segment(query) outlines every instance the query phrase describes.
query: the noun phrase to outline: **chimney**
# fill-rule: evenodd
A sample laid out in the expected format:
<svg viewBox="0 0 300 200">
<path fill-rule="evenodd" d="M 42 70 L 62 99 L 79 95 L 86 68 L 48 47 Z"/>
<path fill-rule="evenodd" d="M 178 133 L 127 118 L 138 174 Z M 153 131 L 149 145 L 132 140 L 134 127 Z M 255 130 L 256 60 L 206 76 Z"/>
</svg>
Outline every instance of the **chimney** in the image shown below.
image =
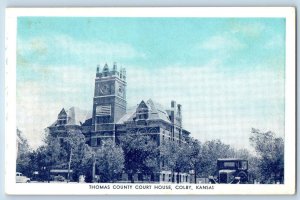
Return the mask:
<svg viewBox="0 0 300 200">
<path fill-rule="evenodd" d="M 171 103 L 171 114 L 170 119 L 171 117 L 171 122 L 174 123 L 175 121 L 176 107 L 176 101 L 172 100 Z"/>
<path fill-rule="evenodd" d="M 177 105 L 177 111 L 178 109 L 177 113 L 178 111 L 179 116 L 181 116 L 182 110 L 182 105 L 180 104 Z"/>
</svg>

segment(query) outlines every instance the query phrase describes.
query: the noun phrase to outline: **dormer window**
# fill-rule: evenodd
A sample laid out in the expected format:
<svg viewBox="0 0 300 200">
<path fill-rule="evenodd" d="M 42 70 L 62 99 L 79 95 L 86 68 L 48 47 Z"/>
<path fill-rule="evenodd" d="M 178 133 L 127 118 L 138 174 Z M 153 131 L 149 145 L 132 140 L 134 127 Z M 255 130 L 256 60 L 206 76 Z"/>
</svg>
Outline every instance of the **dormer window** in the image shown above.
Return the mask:
<svg viewBox="0 0 300 200">
<path fill-rule="evenodd" d="M 63 108 L 59 114 L 58 113 L 57 125 L 60 126 L 67 124 L 67 114 L 65 110 Z"/>
<path fill-rule="evenodd" d="M 149 111 L 148 107 L 143 100 L 138 107 L 136 111 L 136 119 L 139 120 L 144 120 L 148 119 L 149 115 Z"/>
<path fill-rule="evenodd" d="M 58 119 L 58 125 L 63 125 L 67 124 L 67 116 L 60 116 Z"/>
<path fill-rule="evenodd" d="M 147 109 L 140 109 L 137 113 L 137 119 L 139 119 L 143 120 L 148 119 L 149 115 L 149 110 Z"/>
</svg>

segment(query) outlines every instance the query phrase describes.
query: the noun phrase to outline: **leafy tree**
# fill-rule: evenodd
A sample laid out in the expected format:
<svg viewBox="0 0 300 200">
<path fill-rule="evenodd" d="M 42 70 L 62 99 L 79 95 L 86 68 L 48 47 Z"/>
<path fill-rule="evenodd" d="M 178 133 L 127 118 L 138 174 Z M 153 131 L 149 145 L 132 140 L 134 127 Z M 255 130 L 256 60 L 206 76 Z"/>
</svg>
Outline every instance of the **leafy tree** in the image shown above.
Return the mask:
<svg viewBox="0 0 300 200">
<path fill-rule="evenodd" d="M 132 183 L 134 182 L 133 175 L 137 173 L 149 175 L 154 178 L 154 173 L 159 170 L 159 160 L 157 159 L 159 156 L 159 148 L 155 140 L 149 136 L 143 135 L 132 135 L 128 134 L 120 138 L 121 145 L 124 151 L 125 163 L 124 167 L 126 172 L 129 176 Z M 140 178 L 143 179 L 143 177 Z"/>
<path fill-rule="evenodd" d="M 214 174 L 216 172 L 217 166 L 217 159 L 222 158 L 230 158 L 234 157 L 234 149 L 229 146 L 231 145 L 227 145 L 223 143 L 219 140 L 213 140 L 211 141 L 207 141 L 202 145 L 201 154 L 201 161 L 199 169 L 201 178 L 202 177 L 207 177 Z"/>
<path fill-rule="evenodd" d="M 189 138 L 188 141 L 189 152 L 188 155 L 190 163 L 190 168 L 194 170 L 195 180 L 196 181 L 197 176 L 200 175 L 201 165 L 202 160 L 201 153 L 201 145 L 200 141 L 197 140 L 193 138 Z"/>
<path fill-rule="evenodd" d="M 261 132 L 257 129 L 252 129 L 252 134 L 249 139 L 251 144 L 254 148 L 258 156 L 259 179 L 263 183 L 273 183 L 277 181 L 283 182 L 284 172 L 284 142 L 282 137 L 276 137 L 274 133 L 270 131 L 266 132 Z"/>
<path fill-rule="evenodd" d="M 188 138 L 187 142 L 185 143 L 181 143 L 180 146 L 177 142 L 171 141 L 166 141 L 161 144 L 160 149 L 160 158 L 163 163 L 163 169 L 166 170 L 171 170 L 172 174 L 172 182 L 179 182 L 179 177 L 174 176 L 175 172 L 179 173 L 182 172 L 189 172 L 192 168 L 195 172 L 199 170 L 196 169 L 200 162 L 200 156 L 199 158 L 200 150 L 200 145 L 199 141 L 195 140 L 192 138 Z"/>
<path fill-rule="evenodd" d="M 17 141 L 18 149 L 16 163 L 16 169 L 17 171 L 22 173 L 25 175 L 30 177 L 32 175 L 30 165 L 30 156 L 31 150 L 28 144 L 28 143 L 27 139 L 23 136 L 22 132 L 18 129 L 17 130 L 17 139 L 20 141 Z"/>
<path fill-rule="evenodd" d="M 107 140 L 96 153 L 97 162 L 97 166 L 99 171 L 100 177 L 101 182 L 115 182 L 118 178 L 120 174 L 121 174 L 124 167 L 124 157 L 122 148 L 118 146 L 111 140 Z"/>
<path fill-rule="evenodd" d="M 63 140 L 62 147 L 67 153 L 68 170 L 67 181 L 71 180 L 70 179 L 70 171 L 72 167 L 73 173 L 73 178 L 77 180 L 79 178 L 78 169 L 84 156 L 85 142 L 85 138 L 83 134 L 82 134 L 80 130 L 69 130 L 67 131 L 67 135 Z"/>
<path fill-rule="evenodd" d="M 95 155 L 95 151 L 89 145 L 85 144 L 84 150 L 84 154 L 80 164 L 78 167 L 78 174 L 86 176 L 85 177 L 85 182 L 92 182 L 93 178 L 92 169 L 94 160 L 93 159 L 93 155 Z"/>
<path fill-rule="evenodd" d="M 83 159 L 85 155 L 85 138 L 81 132 L 77 130 L 68 130 L 66 136 L 62 138 L 55 137 L 50 134 L 46 136 L 45 141 L 45 145 L 40 146 L 37 150 L 35 150 L 31 158 L 31 162 L 34 170 L 39 171 L 39 176 L 41 180 L 50 180 L 50 169 L 68 169 L 69 173 L 68 174 L 68 181 L 70 178 L 70 174 L 71 168 L 73 171 L 73 179 L 78 179 L 80 171 L 80 166 Z"/>
<path fill-rule="evenodd" d="M 56 168 L 65 164 L 64 160 L 65 154 L 65 153 L 61 148 L 58 138 L 53 137 L 49 134 L 45 140 L 45 144 L 41 146 L 32 153 L 31 159 L 32 167 L 34 171 L 38 171 L 39 173 L 39 179 L 41 180 L 45 180 L 50 181 L 50 171 L 52 168 Z"/>
<path fill-rule="evenodd" d="M 172 174 L 172 182 L 176 182 L 175 177 L 174 175 L 176 171 L 177 172 L 178 169 L 180 164 L 178 163 L 180 159 L 180 155 L 182 155 L 178 152 L 182 150 L 181 149 L 177 143 L 173 141 L 164 141 L 160 146 L 160 158 L 163 164 L 162 165 L 162 169 L 165 170 L 170 170 Z"/>
</svg>

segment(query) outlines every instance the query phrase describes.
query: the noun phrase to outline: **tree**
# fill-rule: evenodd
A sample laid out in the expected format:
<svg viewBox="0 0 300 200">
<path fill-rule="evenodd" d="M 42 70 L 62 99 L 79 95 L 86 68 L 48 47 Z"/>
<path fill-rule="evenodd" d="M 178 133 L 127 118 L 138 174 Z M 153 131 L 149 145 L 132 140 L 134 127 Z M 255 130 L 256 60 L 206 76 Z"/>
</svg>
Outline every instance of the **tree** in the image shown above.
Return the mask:
<svg viewBox="0 0 300 200">
<path fill-rule="evenodd" d="M 266 132 L 260 132 L 260 130 L 253 128 L 251 137 L 249 139 L 251 144 L 254 148 L 258 156 L 259 179 L 262 183 L 274 183 L 277 181 L 283 182 L 284 172 L 284 142 L 282 137 L 276 137 L 274 133 L 270 131 Z"/>
<path fill-rule="evenodd" d="M 38 171 L 39 173 L 39 179 L 41 180 L 45 180 L 50 181 L 50 172 L 51 168 L 56 168 L 57 166 L 61 166 L 65 164 L 64 157 L 65 159 L 66 154 L 61 148 L 58 138 L 53 137 L 50 135 L 48 135 L 45 140 L 45 145 L 40 146 L 39 148 L 34 151 L 31 157 L 32 169 L 33 167 L 34 171 Z"/>
<path fill-rule="evenodd" d="M 17 171 L 22 173 L 25 175 L 30 177 L 32 175 L 30 165 L 30 156 L 31 150 L 28 144 L 28 143 L 27 139 L 23 136 L 21 131 L 18 128 L 17 131 L 17 139 L 20 141 L 17 141 L 18 149 L 16 163 L 16 169 Z"/>
<path fill-rule="evenodd" d="M 53 136 L 50 134 L 46 136 L 44 141 L 46 145 L 40 146 L 36 151 L 35 149 L 34 154 L 31 159 L 33 164 L 35 163 L 34 167 L 36 171 L 39 171 L 40 175 L 39 175 L 41 180 L 50 180 L 50 169 L 68 169 L 68 181 L 70 180 L 70 176 L 71 168 L 73 171 L 73 179 L 78 179 L 80 171 L 80 166 L 82 162 L 85 155 L 85 138 L 81 131 L 77 130 L 68 130 L 64 136 L 60 138 Z"/>
<path fill-rule="evenodd" d="M 207 141 L 202 145 L 201 152 L 201 163 L 199 168 L 201 178 L 202 177 L 207 177 L 215 174 L 217 167 L 217 159 L 222 158 L 230 158 L 234 157 L 234 148 L 233 150 L 230 146 L 223 143 L 219 140 L 213 140 L 211 141 Z"/>
<path fill-rule="evenodd" d="M 82 134 L 80 130 L 68 130 L 67 132 L 67 136 L 65 137 L 63 141 L 62 147 L 67 153 L 68 157 L 68 170 L 67 181 L 71 180 L 70 179 L 70 170 L 72 167 L 74 174 L 73 172 L 74 179 L 78 179 L 79 178 L 78 173 L 78 168 L 84 155 L 85 143 L 85 138 L 83 134 Z"/>
<path fill-rule="evenodd" d="M 159 170 L 159 160 L 157 159 L 159 156 L 159 148 L 157 143 L 154 139 L 149 136 L 143 135 L 132 135 L 128 134 L 120 138 L 121 145 L 124 152 L 125 162 L 124 168 L 130 179 L 132 183 L 134 182 L 133 175 L 137 173 L 141 174 L 150 175 L 152 181 L 154 178 L 154 173 Z M 139 178 L 143 180 L 144 176 Z"/>
<path fill-rule="evenodd" d="M 95 155 L 95 151 L 88 145 L 86 143 L 84 149 L 84 154 L 80 164 L 79 163 L 78 169 L 78 173 L 85 176 L 85 182 L 87 182 L 91 183 L 93 180 L 93 176 L 92 169 L 94 160 L 93 159 L 93 155 Z"/>
<path fill-rule="evenodd" d="M 196 184 L 196 179 L 199 174 L 200 176 L 201 164 L 202 160 L 201 153 L 201 146 L 200 141 L 197 140 L 193 138 L 189 138 L 188 140 L 189 154 L 188 154 L 190 162 L 190 166 L 194 171 L 194 176 L 195 182 Z"/>
<path fill-rule="evenodd" d="M 170 170 L 172 174 L 172 182 L 176 182 L 174 174 L 178 171 L 179 166 L 178 162 L 181 155 L 179 152 L 181 149 L 177 143 L 173 141 L 164 141 L 160 146 L 160 158 L 163 164 L 162 165 L 162 169 L 165 170 Z"/>
<path fill-rule="evenodd" d="M 195 173 L 199 170 L 196 169 L 200 162 L 200 156 L 199 158 L 200 150 L 200 142 L 192 138 L 187 138 L 187 139 L 186 143 L 177 144 L 179 143 L 172 141 L 164 141 L 160 146 L 160 158 L 163 163 L 163 170 L 170 170 L 172 173 L 172 182 L 179 182 L 179 177 L 174 176 L 175 172 L 177 173 L 184 172 L 188 172 L 193 169 Z"/>
<path fill-rule="evenodd" d="M 100 177 L 101 182 L 115 182 L 118 178 L 120 174 L 121 174 L 124 167 L 124 157 L 122 148 L 117 145 L 111 140 L 107 139 L 101 147 L 96 153 L 97 162 L 97 166 L 99 171 Z"/>
</svg>

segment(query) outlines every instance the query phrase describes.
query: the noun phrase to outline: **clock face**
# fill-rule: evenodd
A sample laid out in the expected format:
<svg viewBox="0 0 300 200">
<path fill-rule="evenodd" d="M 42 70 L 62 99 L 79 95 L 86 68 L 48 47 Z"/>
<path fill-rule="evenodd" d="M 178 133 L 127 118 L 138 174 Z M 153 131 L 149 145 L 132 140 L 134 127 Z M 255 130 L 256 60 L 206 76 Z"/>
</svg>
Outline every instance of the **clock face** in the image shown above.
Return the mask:
<svg viewBox="0 0 300 200">
<path fill-rule="evenodd" d="M 99 91 L 100 95 L 105 95 L 109 94 L 110 90 L 109 89 L 109 85 L 107 84 L 101 84 L 99 88 Z"/>
<path fill-rule="evenodd" d="M 123 97 L 124 95 L 124 91 L 122 86 L 119 86 L 117 92 L 118 96 Z"/>
</svg>

